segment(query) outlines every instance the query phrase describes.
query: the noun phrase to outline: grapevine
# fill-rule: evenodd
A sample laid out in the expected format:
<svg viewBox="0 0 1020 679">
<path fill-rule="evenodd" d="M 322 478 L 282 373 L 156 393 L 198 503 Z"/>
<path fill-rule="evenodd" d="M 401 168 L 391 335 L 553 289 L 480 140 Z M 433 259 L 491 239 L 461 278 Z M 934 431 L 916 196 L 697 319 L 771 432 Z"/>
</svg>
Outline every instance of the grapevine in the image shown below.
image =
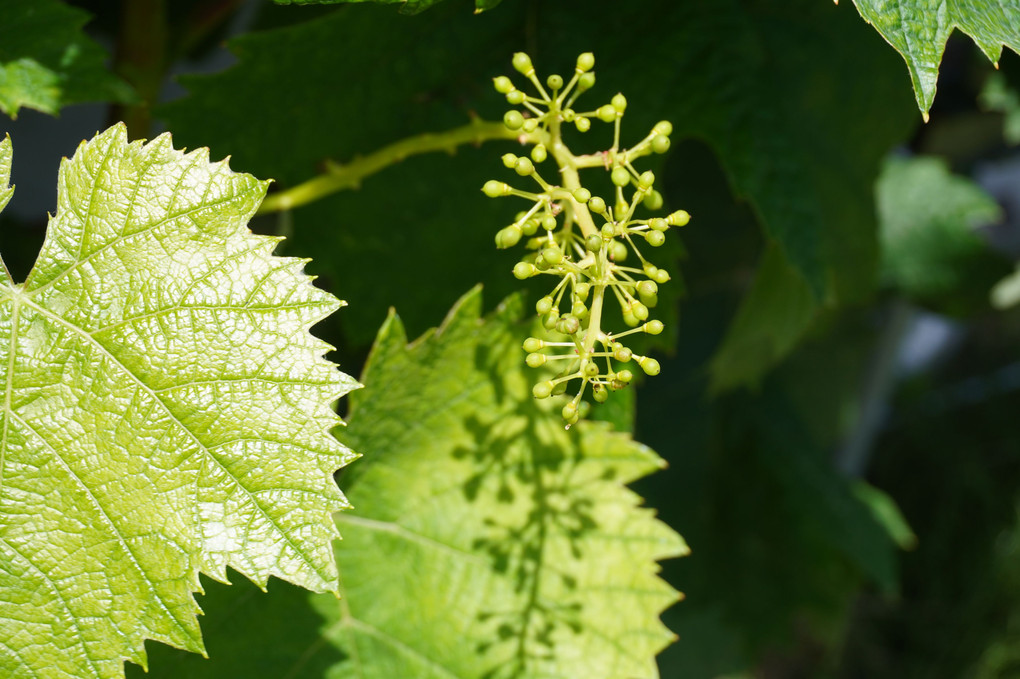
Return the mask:
<svg viewBox="0 0 1020 679">
<path fill-rule="evenodd" d="M 527 366 L 552 366 L 555 374 L 534 384 L 533 397 L 542 399 L 565 394 L 576 379 L 581 383 L 560 412 L 568 426 L 580 420 L 588 406 L 583 398 L 590 385 L 592 399 L 602 404 L 611 392 L 626 388 L 635 378 L 629 366 L 635 364 L 648 376 L 658 375 L 661 366 L 654 358 L 637 354 L 621 340 L 636 333 L 658 334 L 663 331 L 663 322 L 649 318 L 657 302 L 658 286 L 667 283 L 671 276 L 646 258 L 640 248 L 662 246 L 669 228 L 687 225 L 691 216 L 681 209 L 663 217 L 640 218 L 635 215 L 638 205 L 652 211 L 661 210 L 664 198 L 655 188 L 654 172 L 635 170 L 634 160 L 669 150 L 672 125 L 667 121 L 658 122 L 647 136 L 631 148 L 620 148 L 621 124 L 628 100 L 619 92 L 606 104 L 582 113 L 574 108 L 577 98 L 595 84 L 594 57 L 590 52 L 579 55 L 572 78 L 566 83 L 561 75 L 551 74 L 542 85 L 527 53 L 515 53 L 512 67 L 529 81 L 538 96 L 519 90 L 507 75 L 494 78 L 494 88 L 514 107 L 504 115 L 503 124 L 532 146 L 529 156 L 502 155 L 503 166 L 538 185 L 527 191 L 493 179 L 485 183 L 482 190 L 489 197 L 517 196 L 533 203 L 495 236 L 497 248 L 506 249 L 523 241 L 528 251 L 513 268 L 514 276 L 522 280 L 546 274 L 558 279 L 551 291 L 536 302 L 535 309 L 549 335 L 529 338 L 523 343 Z M 580 134 L 589 131 L 594 120 L 613 125 L 613 144 L 608 150 L 579 156 L 572 153 L 563 140 L 564 126 L 573 126 Z M 580 169 L 601 169 L 609 174 L 614 193 L 607 199 L 594 194 L 580 183 Z M 612 332 L 605 329 L 607 297 L 617 300 L 627 330 Z M 546 179 L 537 168 L 551 159 L 557 168 L 558 184 Z M 631 251 L 637 262 L 628 261 Z"/>
</svg>

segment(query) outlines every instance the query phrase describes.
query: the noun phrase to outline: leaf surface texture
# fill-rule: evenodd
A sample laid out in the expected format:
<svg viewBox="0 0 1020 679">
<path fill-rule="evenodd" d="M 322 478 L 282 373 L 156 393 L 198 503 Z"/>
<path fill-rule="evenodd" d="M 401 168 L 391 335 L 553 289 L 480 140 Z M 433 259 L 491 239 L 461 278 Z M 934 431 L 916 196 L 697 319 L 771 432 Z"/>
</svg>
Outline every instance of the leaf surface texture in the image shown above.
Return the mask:
<svg viewBox="0 0 1020 679">
<path fill-rule="evenodd" d="M 357 384 L 321 357 L 328 347 L 308 334 L 309 327 L 341 304 L 313 286 L 302 272 L 303 261 L 272 256 L 277 239 L 253 235 L 245 226 L 264 194 L 266 183 L 230 170 L 226 162 L 210 163 L 205 148 L 184 155 L 165 134 L 146 144 L 127 142 L 125 128 L 118 124 L 83 145 L 60 168 L 57 208 L 38 259 L 23 285 L 0 273 L 0 555 L 0 674 L 6 677 L 121 677 L 124 658 L 145 666 L 145 638 L 198 652 L 203 650 L 194 597 L 200 571 L 222 580 L 229 565 L 262 586 L 273 575 L 318 591 L 335 590 L 339 584 L 330 542 L 337 536 L 331 513 L 347 506 L 331 475 L 353 457 L 329 432 L 339 421 L 330 404 Z M 10 139 L 0 147 L 1 179 L 10 176 Z"/>
<path fill-rule="evenodd" d="M 1015 0 L 907 0 L 853 0 L 860 14 L 870 24 L 901 54 L 907 64 L 918 105 L 926 118 L 935 97 L 939 66 L 950 34 L 955 28 L 970 36 L 988 58 L 997 65 L 1004 45 L 1020 54 L 1020 2 Z"/>
</svg>

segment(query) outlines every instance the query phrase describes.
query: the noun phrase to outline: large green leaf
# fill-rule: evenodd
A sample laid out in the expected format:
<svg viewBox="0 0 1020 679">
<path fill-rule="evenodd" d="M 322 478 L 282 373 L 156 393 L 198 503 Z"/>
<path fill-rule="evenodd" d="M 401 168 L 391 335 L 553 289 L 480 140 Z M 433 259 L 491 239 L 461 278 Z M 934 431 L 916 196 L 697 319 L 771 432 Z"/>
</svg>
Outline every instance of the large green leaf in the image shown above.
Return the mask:
<svg viewBox="0 0 1020 679">
<path fill-rule="evenodd" d="M 939 67 L 948 37 L 955 28 L 969 35 L 991 61 L 997 64 L 1004 45 L 1020 54 L 1020 3 L 1016 0 L 956 0 L 948 3 L 941 0 L 853 0 L 862 17 L 878 31 L 903 57 L 907 64 L 918 105 L 926 120 L 935 96 Z"/>
<path fill-rule="evenodd" d="M 748 201 L 762 226 L 817 299 L 861 299 L 873 288 L 878 253 L 872 187 L 882 156 L 905 135 L 913 119 L 909 93 L 896 81 L 896 56 L 854 15 L 811 0 L 784 3 L 701 0 L 584 3 L 583 12 L 614 19 L 591 22 L 579 31 L 577 4 L 506 2 L 496 11 L 473 16 L 462 1 L 449 1 L 413 18 L 380 7 L 358 4 L 300 25 L 248 35 L 231 43 L 240 63 L 219 74 L 185 79 L 192 95 L 163 108 L 172 128 L 188 143 L 212 143 L 216 153 L 230 153 L 254 171 L 292 185 L 311 177 L 326 157 L 342 163 L 402 137 L 461 126 L 473 111 L 491 120 L 501 116 L 507 105 L 489 86 L 491 76 L 508 72 L 512 52 L 537 46 L 533 61 L 542 73 L 571 69 L 579 52 L 595 50 L 598 83 L 587 99 L 593 106 L 619 90 L 629 99 L 622 144 L 632 144 L 660 118 L 673 121 L 676 141 L 688 136 L 705 140 L 719 156 L 736 195 Z M 504 142 L 452 157 L 420 156 L 368 180 L 361 189 L 294 213 L 295 251 L 313 253 L 322 276 L 342 283 L 386 269 L 386 276 L 375 276 L 369 304 L 358 304 L 356 328 L 382 318 L 390 305 L 401 307 L 409 328 L 419 331 L 480 277 L 490 287 L 518 284 L 507 277 L 514 260 L 481 246 L 521 207 L 506 200 L 498 207 L 477 191 L 483 181 L 506 172 L 497 160 L 508 148 Z M 605 126 L 569 141 L 578 150 L 606 149 L 612 141 Z M 688 186 L 672 185 L 664 174 L 673 208 L 687 208 Z M 718 229 L 695 214 L 690 228 Z M 277 130 L 286 131 L 287 153 L 279 153 Z M 618 26 L 642 26 L 641 30 L 620 31 Z M 633 54 L 644 54 L 636 68 Z"/>
<path fill-rule="evenodd" d="M 383 326 L 362 379 L 366 386 L 353 401 L 344 441 L 372 454 L 344 474 L 343 483 L 356 509 L 336 516 L 345 538 L 335 548 L 344 583 L 341 602 L 285 587 L 262 597 L 245 588 L 215 588 L 210 594 L 218 614 L 215 624 L 227 631 L 221 648 L 210 646 L 211 663 L 181 652 L 156 665 L 158 677 L 288 677 L 452 679 L 657 677 L 654 655 L 673 639 L 657 617 L 678 595 L 657 577 L 657 560 L 687 552 L 680 537 L 657 519 L 624 484 L 664 466 L 657 454 L 601 423 L 583 422 L 566 432 L 558 412 L 529 396 L 534 373 L 518 360 L 527 327 L 517 322 L 523 306 L 512 297 L 487 319 L 480 319 L 481 295 L 477 289 L 461 299 L 441 327 L 408 345 L 402 324 L 394 314 Z M 270 638 L 274 643 L 240 645 L 235 639 Z M 311 601 L 301 614 L 295 599 Z"/>
<path fill-rule="evenodd" d="M 338 300 L 312 287 L 300 260 L 273 257 L 274 239 L 250 234 L 245 225 L 264 195 L 266 183 L 209 160 L 205 149 L 183 155 L 165 134 L 147 144 L 127 142 L 125 127 L 119 124 L 86 143 L 59 169 L 58 204 L 39 258 L 24 284 L 14 284 L 6 270 L 0 273 L 0 383 L 3 393 L 0 476 L 0 673 L 5 677 L 121 677 L 123 660 L 146 664 L 145 638 L 200 652 L 203 648 L 192 593 L 199 588 L 199 571 L 224 580 L 229 565 L 262 586 L 273 575 L 321 592 L 339 587 L 330 541 L 337 535 L 330 513 L 348 506 L 331 475 L 353 457 L 328 431 L 339 422 L 329 404 L 357 384 L 321 357 L 328 347 L 308 334 L 308 327 L 339 306 Z M 10 174 L 10 140 L 0 147 L 1 176 Z"/>
<path fill-rule="evenodd" d="M 121 102 L 130 100 L 133 96 L 130 88 L 107 70 L 104 63 L 107 57 L 102 48 L 80 30 L 88 20 L 88 14 L 56 0 L 6 0 L 0 4 L 0 110 L 14 118 L 22 106 L 55 115 L 64 105 L 87 101 L 109 100 Z"/>
</svg>

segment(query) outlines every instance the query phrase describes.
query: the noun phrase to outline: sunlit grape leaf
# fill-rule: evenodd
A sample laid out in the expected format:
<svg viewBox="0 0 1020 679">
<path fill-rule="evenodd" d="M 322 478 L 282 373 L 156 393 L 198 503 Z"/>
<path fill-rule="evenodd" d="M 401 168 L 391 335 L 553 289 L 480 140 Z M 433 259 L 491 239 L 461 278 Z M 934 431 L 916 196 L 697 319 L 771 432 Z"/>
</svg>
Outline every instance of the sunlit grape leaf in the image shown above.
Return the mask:
<svg viewBox="0 0 1020 679">
<path fill-rule="evenodd" d="M 947 40 L 954 29 L 958 29 L 971 37 L 989 59 L 997 65 L 1004 45 L 1020 54 L 1020 3 L 1016 0 L 957 0 L 947 3 L 942 0 L 853 0 L 862 17 L 878 31 L 906 60 L 918 105 L 926 120 L 935 96 L 939 67 Z"/>
<path fill-rule="evenodd" d="M 898 158 L 888 159 L 876 185 L 876 199 L 879 212 L 883 277 L 886 283 L 914 296 L 931 296 L 948 293 L 965 281 L 968 272 L 962 265 L 969 258 L 987 249 L 975 227 L 1001 219 L 1002 211 L 996 200 L 968 178 L 952 174 L 944 160 L 930 157 Z"/>
<path fill-rule="evenodd" d="M 382 4 L 398 5 L 401 13 L 410 14 L 417 14 L 444 0 L 273 0 L 278 4 L 286 5 L 291 4 L 299 5 L 312 4 L 336 4 L 372 2 Z M 501 0 L 474 0 L 476 14 L 497 6 Z"/>
<path fill-rule="evenodd" d="M 107 70 L 104 63 L 107 58 L 102 48 L 80 30 L 88 20 L 88 13 L 56 0 L 6 0 L 0 4 L 0 110 L 14 118 L 22 106 L 55 115 L 64 105 L 87 101 L 109 100 L 123 102 L 132 99 L 131 89 Z"/>
<path fill-rule="evenodd" d="M 450 679 L 658 677 L 653 656 L 673 639 L 657 617 L 678 595 L 657 577 L 657 560 L 687 552 L 682 539 L 639 504 L 642 499 L 623 485 L 664 466 L 657 454 L 601 423 L 584 422 L 567 432 L 557 411 L 529 395 L 534 372 L 519 361 L 527 326 L 516 322 L 523 310 L 518 299 L 510 298 L 490 318 L 480 319 L 481 295 L 478 288 L 461 299 L 441 326 L 409 345 L 399 318 L 392 315 L 383 326 L 362 378 L 366 386 L 352 402 L 344 442 L 372 454 L 346 472 L 342 482 L 356 509 L 336 516 L 345 539 L 335 547 L 343 582 L 341 601 L 313 597 L 306 615 L 282 621 L 251 613 L 253 604 L 236 599 L 237 616 L 219 618 L 234 638 L 264 627 L 285 637 L 289 659 L 276 648 L 223 642 L 223 654 L 210 647 L 211 661 L 178 656 L 166 676 L 199 678 L 228 676 Z M 306 596 L 292 588 L 272 589 L 268 598 Z M 303 650 L 287 626 L 307 634 Z M 213 592 L 219 600 L 231 592 Z"/>
<path fill-rule="evenodd" d="M 308 327 L 341 305 L 302 274 L 303 260 L 273 257 L 276 239 L 252 235 L 245 225 L 264 195 L 266 183 L 231 171 L 226 162 L 210 163 L 204 148 L 186 155 L 173 149 L 170 136 L 128 144 L 125 126 L 117 125 L 84 144 L 60 167 L 57 208 L 37 262 L 24 283 L 15 284 L 5 270 L 0 276 L 0 370 L 3 399 L 0 453 L 0 675 L 7 677 L 121 677 L 123 659 L 146 665 L 145 638 L 200 652 L 203 648 L 192 593 L 199 588 L 199 571 L 222 580 L 229 565 L 262 586 L 273 575 L 321 592 L 338 588 L 331 542 L 337 535 L 330 513 L 348 506 L 331 475 L 353 457 L 328 431 L 339 422 L 329 405 L 357 384 L 321 357 L 328 347 L 308 334 Z M 9 140 L 0 153 L 4 177 L 9 174 Z"/>
</svg>

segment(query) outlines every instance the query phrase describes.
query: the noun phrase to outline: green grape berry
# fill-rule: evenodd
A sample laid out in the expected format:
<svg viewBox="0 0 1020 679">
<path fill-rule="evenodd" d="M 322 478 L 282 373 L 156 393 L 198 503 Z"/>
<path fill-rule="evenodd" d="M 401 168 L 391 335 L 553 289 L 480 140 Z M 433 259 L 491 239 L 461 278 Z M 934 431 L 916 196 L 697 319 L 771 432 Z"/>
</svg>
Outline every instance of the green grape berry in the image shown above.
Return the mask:
<svg viewBox="0 0 1020 679">
<path fill-rule="evenodd" d="M 516 106 L 521 105 L 525 101 L 526 97 L 524 92 L 515 89 L 511 91 L 506 94 L 506 101 L 510 104 Z"/>
<path fill-rule="evenodd" d="M 577 88 L 579 92 L 583 92 L 592 88 L 595 84 L 596 79 L 594 73 L 590 72 L 586 72 L 578 78 Z"/>
<path fill-rule="evenodd" d="M 588 361 L 583 368 L 583 372 L 585 376 L 589 378 L 593 378 L 597 376 L 599 372 L 599 369 L 597 365 L 594 361 Z"/>
<path fill-rule="evenodd" d="M 501 158 L 504 166 L 509 169 L 512 169 L 516 163 L 518 158 L 517 156 L 511 153 L 505 153 Z"/>
<path fill-rule="evenodd" d="M 661 231 L 650 230 L 645 233 L 645 239 L 648 244 L 653 247 L 658 247 L 664 244 L 665 240 L 665 236 Z"/>
<path fill-rule="evenodd" d="M 522 128 L 524 132 L 529 133 L 533 132 L 537 129 L 539 122 L 537 119 L 529 118 L 524 120 Z"/>
<path fill-rule="evenodd" d="M 518 175 L 523 176 L 529 176 L 534 173 L 535 169 L 531 160 L 526 157 L 518 157 L 513 167 L 513 168 Z"/>
<path fill-rule="evenodd" d="M 586 52 L 579 55 L 576 62 L 576 70 L 579 74 L 590 71 L 594 68 L 595 60 L 593 53 L 589 52 Z"/>
<path fill-rule="evenodd" d="M 489 180 L 484 184 L 482 189 L 486 196 L 492 198 L 510 195 L 511 187 L 505 183 L 494 180 Z"/>
<path fill-rule="evenodd" d="M 631 311 L 636 319 L 640 322 L 647 320 L 649 314 L 649 310 L 647 306 L 640 302 L 635 300 L 631 306 Z"/>
<path fill-rule="evenodd" d="M 604 105 L 599 108 L 596 113 L 597 117 L 604 122 L 608 123 L 616 120 L 618 113 L 616 109 L 611 105 Z"/>
<path fill-rule="evenodd" d="M 574 295 L 577 300 L 582 302 L 587 299 L 589 292 L 590 288 L 590 284 L 583 282 L 579 282 L 574 287 Z"/>
<path fill-rule="evenodd" d="M 571 314 L 578 317 L 578 318 L 582 318 L 588 314 L 588 310 L 583 301 L 575 300 L 571 306 Z"/>
<path fill-rule="evenodd" d="M 563 78 L 559 75 L 553 74 L 547 77 L 547 85 L 551 90 L 556 91 L 562 88 L 564 83 Z"/>
<path fill-rule="evenodd" d="M 573 335 L 579 331 L 580 327 L 580 322 L 578 318 L 571 314 L 566 314 L 557 321 L 556 326 L 556 330 L 561 333 L 567 335 Z"/>
<path fill-rule="evenodd" d="M 546 147 L 542 144 L 537 144 L 532 150 L 530 155 L 532 159 L 535 163 L 543 163 L 547 158 L 547 151 Z"/>
<path fill-rule="evenodd" d="M 517 130 L 521 129 L 525 121 L 523 116 L 519 111 L 511 110 L 504 115 L 503 122 L 506 127 L 511 130 Z"/>
<path fill-rule="evenodd" d="M 648 225 L 652 230 L 663 232 L 668 230 L 669 226 L 665 219 L 660 217 L 656 217 L 648 220 Z"/>
<path fill-rule="evenodd" d="M 638 184 L 640 189 L 646 190 L 650 189 L 654 184 L 655 180 L 655 176 L 653 172 L 649 171 L 644 171 L 639 177 Z"/>
<path fill-rule="evenodd" d="M 656 359 L 643 356 L 635 356 L 634 359 L 645 373 L 650 376 L 654 376 L 660 374 L 660 365 Z"/>
<path fill-rule="evenodd" d="M 611 105 L 618 113 L 622 115 L 625 111 L 627 106 L 627 101 L 625 97 L 622 93 L 616 93 L 611 100 Z"/>
<path fill-rule="evenodd" d="M 627 259 L 628 251 L 625 244 L 617 240 L 613 240 L 608 243 L 609 253 L 609 258 L 618 263 L 625 261 Z"/>
<path fill-rule="evenodd" d="M 512 62 L 514 69 L 527 77 L 531 76 L 535 71 L 530 57 L 525 52 L 518 52 L 513 55 Z"/>
<path fill-rule="evenodd" d="M 651 140 L 651 147 L 653 151 L 658 154 L 664 154 L 670 149 L 670 141 L 669 137 L 663 134 L 658 134 Z"/>
<path fill-rule="evenodd" d="M 495 238 L 497 249 L 507 249 L 516 245 L 519 241 L 522 235 L 520 227 L 516 224 L 512 224 L 498 231 Z"/>
<path fill-rule="evenodd" d="M 580 132 L 587 132 L 590 128 L 591 124 L 590 120 L 586 117 L 577 117 L 575 121 L 574 121 L 576 129 Z"/>
<path fill-rule="evenodd" d="M 585 238 L 585 248 L 589 251 L 595 253 L 600 251 L 604 242 L 602 237 L 596 234 L 591 234 Z"/>
<path fill-rule="evenodd" d="M 591 197 L 590 191 L 585 188 L 581 187 L 576 189 L 572 193 L 572 195 L 575 200 L 580 203 L 587 203 Z"/>
<path fill-rule="evenodd" d="M 538 272 L 534 265 L 524 262 L 519 262 L 514 267 L 513 274 L 517 279 L 522 280 L 535 276 Z"/>
<path fill-rule="evenodd" d="M 531 353 L 539 352 L 546 344 L 541 340 L 530 336 L 523 344 L 524 351 Z"/>
<path fill-rule="evenodd" d="M 538 399 L 543 399 L 549 397 L 552 393 L 556 385 L 551 381 L 544 381 L 536 384 L 532 390 L 533 396 Z"/>
<path fill-rule="evenodd" d="M 664 326 L 662 322 L 658 320 L 654 320 L 646 322 L 642 327 L 645 332 L 652 335 L 658 335 L 662 333 L 664 329 Z"/>
<path fill-rule="evenodd" d="M 548 330 L 553 330 L 556 326 L 559 320 L 559 312 L 554 308 L 542 318 L 542 325 Z"/>
<path fill-rule="evenodd" d="M 690 219 L 690 215 L 684 210 L 679 210 L 667 216 L 666 220 L 669 225 L 681 227 L 689 223 Z"/>
<path fill-rule="evenodd" d="M 504 95 L 514 90 L 514 86 L 510 78 L 503 76 L 499 76 L 493 79 L 494 88 L 499 93 Z"/>
<path fill-rule="evenodd" d="M 667 283 L 670 279 L 670 275 L 666 270 L 662 269 L 657 269 L 655 276 L 653 278 L 657 283 L 662 284 Z"/>
<path fill-rule="evenodd" d="M 608 391 L 602 384 L 596 383 L 593 386 L 593 390 L 592 395 L 594 400 L 599 403 L 605 403 L 608 398 Z"/>
<path fill-rule="evenodd" d="M 545 364 L 548 358 L 543 354 L 539 353 L 529 353 L 526 358 L 526 364 L 530 367 L 537 368 Z"/>
<path fill-rule="evenodd" d="M 664 201 L 661 193 L 653 189 L 646 196 L 643 202 L 648 209 L 653 211 L 661 209 Z"/>
<path fill-rule="evenodd" d="M 573 420 L 576 421 L 577 417 L 577 403 L 571 402 L 563 406 L 561 413 L 563 419 L 569 421 Z"/>
<path fill-rule="evenodd" d="M 650 280 L 643 280 L 637 284 L 636 288 L 639 295 L 644 296 L 656 295 L 658 289 L 656 283 Z"/>
<path fill-rule="evenodd" d="M 626 187 L 631 181 L 631 175 L 624 167 L 615 167 L 611 173 L 611 180 L 615 186 Z"/>
<path fill-rule="evenodd" d="M 606 210 L 606 205 L 604 200 L 597 196 L 592 196 L 587 203 L 590 210 L 597 214 L 603 214 Z"/>
<path fill-rule="evenodd" d="M 546 296 L 539 299 L 535 304 L 536 313 L 540 315 L 546 315 L 551 311 L 554 305 L 554 301 L 552 297 Z"/>
<path fill-rule="evenodd" d="M 625 384 L 629 384 L 633 379 L 633 373 L 629 370 L 620 370 L 616 375 L 616 379 L 621 382 Z"/>
<path fill-rule="evenodd" d="M 542 250 L 541 255 L 546 262 L 553 265 L 559 264 L 563 261 L 564 255 L 563 251 L 557 245 L 552 245 Z"/>
<path fill-rule="evenodd" d="M 625 363 L 630 361 L 632 357 L 632 353 L 630 349 L 620 344 L 619 348 L 615 349 L 613 356 L 618 361 Z"/>
</svg>

